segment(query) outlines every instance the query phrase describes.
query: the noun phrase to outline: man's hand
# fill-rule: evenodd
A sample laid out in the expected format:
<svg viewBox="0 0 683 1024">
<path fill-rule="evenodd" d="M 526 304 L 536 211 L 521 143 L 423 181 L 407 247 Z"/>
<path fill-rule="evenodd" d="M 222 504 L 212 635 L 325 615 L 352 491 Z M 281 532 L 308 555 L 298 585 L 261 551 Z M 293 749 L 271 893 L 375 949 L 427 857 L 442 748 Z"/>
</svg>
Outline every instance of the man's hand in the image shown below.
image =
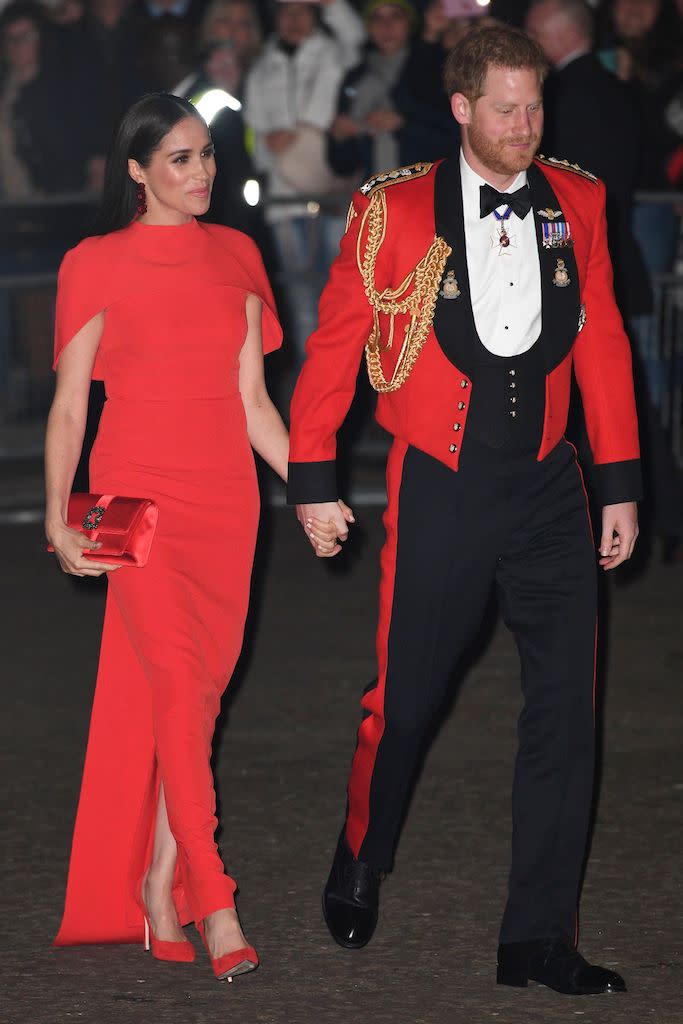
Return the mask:
<svg viewBox="0 0 683 1024">
<path fill-rule="evenodd" d="M 315 552 L 318 557 L 333 557 L 341 551 L 341 545 L 335 542 L 331 547 L 327 544 L 321 544 L 316 536 L 315 524 L 329 524 L 332 536 L 342 542 L 348 538 L 348 523 L 356 522 L 352 511 L 342 500 L 335 502 L 313 503 L 296 505 L 297 518 L 304 529 Z"/>
<path fill-rule="evenodd" d="M 613 569 L 631 557 L 638 534 L 638 515 L 636 502 L 626 502 L 604 506 L 602 512 L 602 532 L 599 550 L 600 556 L 599 563 L 605 571 Z"/>
</svg>

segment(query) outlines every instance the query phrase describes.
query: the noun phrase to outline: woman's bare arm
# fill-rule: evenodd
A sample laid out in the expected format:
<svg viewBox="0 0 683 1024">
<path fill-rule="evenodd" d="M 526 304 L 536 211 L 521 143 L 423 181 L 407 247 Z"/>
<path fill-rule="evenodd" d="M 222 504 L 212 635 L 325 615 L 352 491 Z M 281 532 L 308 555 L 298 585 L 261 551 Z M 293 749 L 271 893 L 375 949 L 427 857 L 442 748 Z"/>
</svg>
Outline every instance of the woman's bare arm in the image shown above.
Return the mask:
<svg viewBox="0 0 683 1024">
<path fill-rule="evenodd" d="M 62 352 L 58 365 L 56 390 L 48 418 L 45 447 L 46 501 L 45 531 L 48 541 L 54 546 L 59 562 L 65 572 L 77 575 L 98 576 L 117 567 L 85 558 L 83 552 L 100 546 L 67 526 L 67 505 L 82 446 L 86 421 L 91 374 L 104 325 L 104 313 L 99 313 L 80 330 Z"/>
</svg>

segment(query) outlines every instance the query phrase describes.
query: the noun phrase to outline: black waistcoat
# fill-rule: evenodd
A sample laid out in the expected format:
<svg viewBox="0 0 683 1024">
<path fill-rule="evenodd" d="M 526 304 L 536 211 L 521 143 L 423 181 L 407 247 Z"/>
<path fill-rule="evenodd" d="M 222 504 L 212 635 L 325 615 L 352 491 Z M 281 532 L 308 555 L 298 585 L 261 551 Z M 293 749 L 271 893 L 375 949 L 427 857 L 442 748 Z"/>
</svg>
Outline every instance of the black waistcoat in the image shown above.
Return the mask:
<svg viewBox="0 0 683 1024">
<path fill-rule="evenodd" d="M 539 338 L 528 351 L 519 356 L 501 357 L 487 350 L 478 336 L 473 314 L 466 255 L 459 157 L 454 157 L 438 165 L 435 180 L 435 230 L 453 248 L 443 273 L 454 272 L 460 294 L 457 298 L 438 297 L 434 320 L 434 329 L 440 345 L 450 360 L 471 379 L 473 384 L 467 427 L 468 435 L 494 448 L 510 447 L 516 451 L 538 451 L 541 439 L 545 409 L 545 377 L 567 354 L 576 336 L 580 305 L 578 274 L 572 248 L 546 250 L 542 243 L 542 222 L 536 211 L 548 208 L 560 210 L 558 201 L 546 178 L 535 164 L 528 169 L 528 180 L 532 195 L 532 211 L 527 215 L 535 218 L 541 277 L 542 321 Z M 553 284 L 558 258 L 563 259 L 570 281 L 564 288 Z"/>
</svg>

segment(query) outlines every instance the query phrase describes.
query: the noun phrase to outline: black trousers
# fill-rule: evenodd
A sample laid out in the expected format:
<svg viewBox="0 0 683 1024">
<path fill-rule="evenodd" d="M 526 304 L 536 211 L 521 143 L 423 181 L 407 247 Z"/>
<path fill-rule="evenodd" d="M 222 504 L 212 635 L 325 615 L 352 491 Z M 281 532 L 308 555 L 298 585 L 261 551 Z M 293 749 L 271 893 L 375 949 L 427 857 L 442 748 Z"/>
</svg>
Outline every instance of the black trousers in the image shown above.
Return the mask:
<svg viewBox="0 0 683 1024">
<path fill-rule="evenodd" d="M 387 541 L 383 550 L 377 642 L 378 678 L 362 696 L 363 713 L 350 781 L 346 837 L 356 857 L 385 871 L 391 868 L 398 833 L 415 768 L 427 731 L 445 698 L 455 666 L 478 629 L 493 585 L 497 586 L 505 622 L 513 632 L 519 651 L 524 702 L 518 725 L 519 743 L 512 794 L 513 832 L 509 895 L 500 933 L 503 943 L 574 933 L 579 884 L 586 843 L 594 768 L 594 679 L 596 631 L 596 560 L 582 479 L 572 447 L 563 440 L 542 463 L 531 453 L 492 449 L 468 439 L 464 444 L 457 474 L 429 456 L 396 441 L 388 463 Z"/>
</svg>

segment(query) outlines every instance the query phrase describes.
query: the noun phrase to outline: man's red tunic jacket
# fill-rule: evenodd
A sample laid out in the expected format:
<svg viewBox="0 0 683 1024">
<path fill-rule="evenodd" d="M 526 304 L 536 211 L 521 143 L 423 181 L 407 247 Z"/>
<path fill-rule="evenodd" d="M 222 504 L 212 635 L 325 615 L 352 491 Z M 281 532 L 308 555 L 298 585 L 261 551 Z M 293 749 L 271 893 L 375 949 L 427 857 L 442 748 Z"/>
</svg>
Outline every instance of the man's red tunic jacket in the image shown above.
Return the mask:
<svg viewBox="0 0 683 1024">
<path fill-rule="evenodd" d="M 436 166 L 426 164 L 374 179 L 353 195 L 347 230 L 320 301 L 319 325 L 307 343 L 307 357 L 292 399 L 288 499 L 290 503 L 326 502 L 338 498 L 335 464 L 337 432 L 352 402 L 361 355 L 373 330 L 373 305 L 360 265 L 367 249 L 368 205 L 381 189 L 384 195 L 385 221 L 374 268 L 374 297 L 400 287 L 435 243 L 434 184 Z M 555 193 L 573 237 L 582 311 L 572 346 L 546 374 L 544 423 L 537 458 L 542 461 L 562 438 L 566 428 L 573 366 L 582 399 L 601 505 L 640 498 L 639 445 L 629 342 L 613 294 L 612 269 L 607 247 L 604 186 L 601 182 L 565 164 L 540 158 L 536 163 Z M 461 450 L 467 443 L 467 414 L 477 386 L 447 357 L 429 323 L 423 345 L 406 380 L 395 390 L 378 394 L 376 419 L 390 434 L 434 457 L 457 472 Z M 384 379 L 391 380 L 411 318 L 411 311 L 390 317 L 382 313 L 376 318 L 382 340 L 380 355 Z"/>
</svg>

